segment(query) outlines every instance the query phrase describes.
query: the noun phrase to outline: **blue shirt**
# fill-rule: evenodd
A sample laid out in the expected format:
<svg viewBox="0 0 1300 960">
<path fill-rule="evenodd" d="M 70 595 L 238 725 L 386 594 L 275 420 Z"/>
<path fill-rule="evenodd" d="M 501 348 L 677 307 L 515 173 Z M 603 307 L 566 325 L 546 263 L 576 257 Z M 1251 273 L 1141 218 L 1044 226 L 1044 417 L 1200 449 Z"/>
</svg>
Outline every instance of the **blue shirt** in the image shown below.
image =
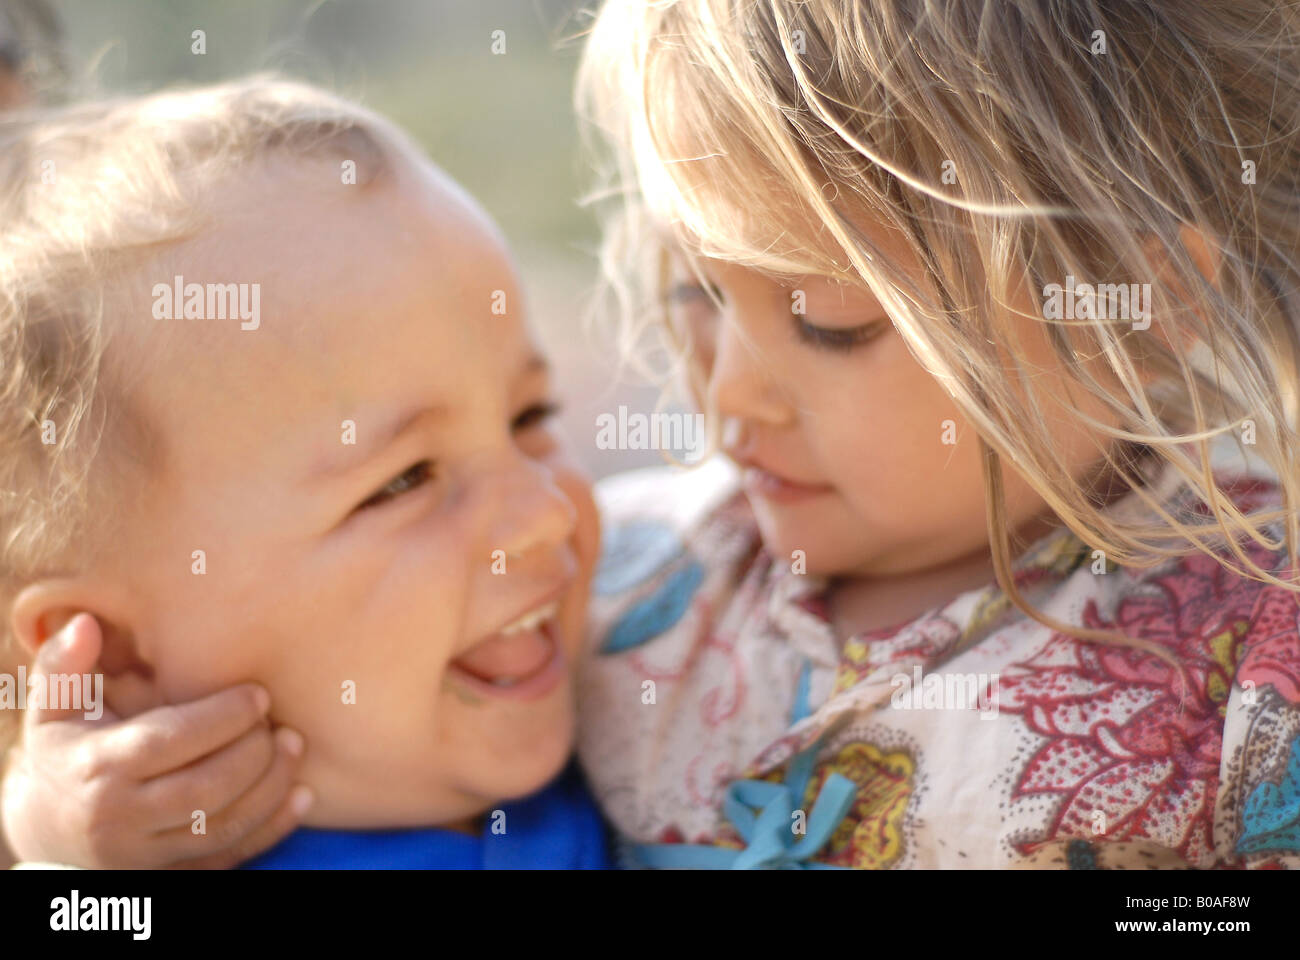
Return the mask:
<svg viewBox="0 0 1300 960">
<path fill-rule="evenodd" d="M 577 768 L 572 766 L 539 793 L 499 808 L 504 812 L 503 832 L 492 833 L 493 816 L 483 834 L 476 836 L 436 827 L 363 831 L 300 828 L 271 850 L 242 865 L 249 869 L 611 869 L 605 826 Z"/>
</svg>

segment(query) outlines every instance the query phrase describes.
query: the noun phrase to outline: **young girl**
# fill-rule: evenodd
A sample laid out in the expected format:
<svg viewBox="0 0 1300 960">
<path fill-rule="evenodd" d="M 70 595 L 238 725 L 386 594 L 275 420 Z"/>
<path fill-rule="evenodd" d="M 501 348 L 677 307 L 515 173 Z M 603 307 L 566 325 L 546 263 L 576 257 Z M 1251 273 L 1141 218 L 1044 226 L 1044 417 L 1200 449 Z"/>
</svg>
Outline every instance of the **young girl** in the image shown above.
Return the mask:
<svg viewBox="0 0 1300 960">
<path fill-rule="evenodd" d="M 1300 866 L 1300 650 L 1295 563 L 1300 214 L 1300 28 L 1291 12 L 1252 2 L 1218 11 L 1161 2 L 1129 6 L 936 3 L 612 0 L 599 17 L 584 61 L 584 99 L 613 145 L 613 173 L 631 201 L 611 228 L 608 256 L 622 304 L 652 304 L 729 456 L 692 472 L 651 471 L 617 479 L 600 490 L 608 533 L 582 676 L 579 752 L 604 811 L 627 840 L 628 862 L 666 867 Z"/>
<path fill-rule="evenodd" d="M 611 175 L 630 201 L 612 228 L 609 255 L 623 303 L 656 305 L 734 464 L 668 480 L 656 471 L 607 485 L 602 506 L 612 529 L 596 591 L 594 651 L 583 676 L 580 754 L 605 812 L 648 865 L 917 867 L 1300 866 L 1300 638 L 1297 611 L 1297 374 L 1300 298 L 1300 19 L 1271 5 L 1095 4 L 611 0 L 597 21 L 583 68 L 584 99 L 613 146 Z"/>
</svg>

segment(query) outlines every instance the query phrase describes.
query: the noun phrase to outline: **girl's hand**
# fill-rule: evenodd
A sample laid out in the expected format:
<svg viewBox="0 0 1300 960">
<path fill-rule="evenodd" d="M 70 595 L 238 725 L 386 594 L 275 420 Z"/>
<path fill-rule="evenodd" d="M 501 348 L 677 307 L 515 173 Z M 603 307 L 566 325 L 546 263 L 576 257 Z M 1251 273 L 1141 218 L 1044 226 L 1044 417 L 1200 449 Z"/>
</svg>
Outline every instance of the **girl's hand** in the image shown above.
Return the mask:
<svg viewBox="0 0 1300 960">
<path fill-rule="evenodd" d="M 156 706 L 157 694 L 137 678 L 116 681 L 117 715 L 105 708 L 99 720 L 85 720 L 82 710 L 27 709 L 20 742 L 10 751 L 0 795 L 5 837 L 19 860 L 61 863 L 90 868 L 229 868 L 276 844 L 296 827 L 312 800 L 309 789 L 292 783 L 303 748 L 302 736 L 286 727 L 273 732 L 266 718 L 270 696 L 258 685 L 235 686 L 187 704 Z M 103 643 L 99 625 L 91 615 L 79 614 L 42 646 L 33 669 L 42 684 L 50 674 L 93 673 Z M 198 810 L 204 813 L 205 833 L 195 833 Z"/>
</svg>

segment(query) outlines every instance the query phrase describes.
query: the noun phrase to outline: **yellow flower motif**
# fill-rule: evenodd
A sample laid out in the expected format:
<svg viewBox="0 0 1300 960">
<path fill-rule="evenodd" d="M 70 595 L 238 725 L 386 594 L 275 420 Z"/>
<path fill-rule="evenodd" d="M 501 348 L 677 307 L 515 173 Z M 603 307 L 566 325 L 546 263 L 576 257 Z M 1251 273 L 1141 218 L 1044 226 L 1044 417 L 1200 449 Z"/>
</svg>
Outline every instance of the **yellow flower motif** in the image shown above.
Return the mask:
<svg viewBox="0 0 1300 960">
<path fill-rule="evenodd" d="M 1226 716 L 1227 702 L 1231 683 L 1242 655 L 1241 639 L 1248 630 L 1249 620 L 1237 620 L 1228 629 L 1209 639 L 1208 644 L 1213 658 L 1223 672 L 1212 672 L 1207 680 L 1207 692 L 1211 700 L 1219 705 L 1219 714 Z"/>
<path fill-rule="evenodd" d="M 963 639 L 976 635 L 1003 615 L 1010 605 L 1009 598 L 999 590 L 989 590 L 979 601 L 966 627 L 963 631 Z"/>
<path fill-rule="evenodd" d="M 854 782 L 858 788 L 854 804 L 832 837 L 826 848 L 817 858 L 825 862 L 861 869 L 885 869 L 902 856 L 904 843 L 902 825 L 908 801 L 914 791 L 915 763 L 911 755 L 903 751 L 884 752 L 870 743 L 860 742 L 847 745 L 831 760 L 819 765 L 807 788 L 804 801 L 809 811 L 826 778 L 832 773 L 839 773 Z"/>
<path fill-rule="evenodd" d="M 868 647 L 866 643 L 859 639 L 852 639 L 845 644 L 843 650 L 843 655 L 845 659 L 854 664 L 859 664 L 865 662 Z"/>
</svg>

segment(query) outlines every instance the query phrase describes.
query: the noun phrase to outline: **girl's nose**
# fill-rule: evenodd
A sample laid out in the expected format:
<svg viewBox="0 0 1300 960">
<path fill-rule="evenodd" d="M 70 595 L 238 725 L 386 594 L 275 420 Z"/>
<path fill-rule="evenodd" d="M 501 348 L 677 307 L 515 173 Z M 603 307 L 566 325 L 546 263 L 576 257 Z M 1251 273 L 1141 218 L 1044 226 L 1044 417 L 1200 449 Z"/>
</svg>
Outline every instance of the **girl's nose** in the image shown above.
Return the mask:
<svg viewBox="0 0 1300 960">
<path fill-rule="evenodd" d="M 721 318 L 718 324 L 708 384 L 709 409 L 717 416 L 778 426 L 788 425 L 790 418 L 790 407 L 783 401 L 777 379 L 779 372 L 771 364 L 781 362 L 762 355 L 736 323 L 728 318 Z"/>
</svg>

